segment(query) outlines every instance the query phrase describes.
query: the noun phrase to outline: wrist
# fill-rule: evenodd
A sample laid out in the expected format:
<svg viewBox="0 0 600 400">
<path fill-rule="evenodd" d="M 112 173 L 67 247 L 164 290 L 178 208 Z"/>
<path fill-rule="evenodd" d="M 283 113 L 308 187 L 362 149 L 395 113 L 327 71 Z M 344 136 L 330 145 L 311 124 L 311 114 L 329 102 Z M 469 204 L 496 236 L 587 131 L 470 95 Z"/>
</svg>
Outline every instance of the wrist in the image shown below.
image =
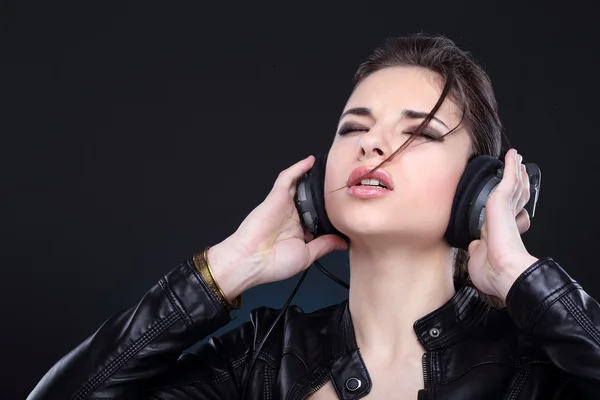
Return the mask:
<svg viewBox="0 0 600 400">
<path fill-rule="evenodd" d="M 505 303 L 508 293 L 516 281 L 522 273 L 539 260 L 535 257 L 529 254 L 524 254 L 504 264 L 500 269 L 502 272 L 495 277 L 494 282 L 494 287 L 496 292 L 496 296 L 503 302 Z"/>
<path fill-rule="evenodd" d="M 222 242 L 209 248 L 206 253 L 206 258 L 213 276 L 216 282 L 226 298 L 231 301 L 239 296 L 247 290 L 255 286 L 254 281 L 248 272 L 247 266 L 248 261 L 241 257 L 230 247 L 226 241 Z"/>
</svg>

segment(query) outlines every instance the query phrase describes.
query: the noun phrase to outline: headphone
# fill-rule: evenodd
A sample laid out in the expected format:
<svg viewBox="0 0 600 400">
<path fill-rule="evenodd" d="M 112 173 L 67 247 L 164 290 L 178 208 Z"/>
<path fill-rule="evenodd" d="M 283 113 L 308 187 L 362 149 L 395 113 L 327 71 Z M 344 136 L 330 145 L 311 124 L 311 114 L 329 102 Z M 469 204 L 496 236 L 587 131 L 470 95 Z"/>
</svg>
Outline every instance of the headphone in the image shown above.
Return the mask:
<svg viewBox="0 0 600 400">
<path fill-rule="evenodd" d="M 500 182 L 504 171 L 504 162 L 500 159 L 485 155 L 481 155 L 473 158 L 469 161 L 458 184 L 453 201 L 449 223 L 445 235 L 446 241 L 453 247 L 467 250 L 469 245 L 472 241 L 480 238 L 481 229 L 486 217 L 486 203 L 491 194 Z M 316 157 L 312 168 L 298 179 L 294 202 L 300 217 L 301 226 L 316 237 L 327 234 L 336 234 L 349 241 L 348 237 L 336 229 L 328 218 L 325 208 L 324 191 L 324 183 L 327 155 Z M 270 334 L 288 307 L 306 276 L 309 267 L 303 273 L 295 288 L 255 351 L 245 378 L 240 398 L 245 399 L 247 391 L 247 386 L 259 355 Z M 535 163 L 528 163 L 523 160 L 530 183 L 530 199 L 524 207 L 533 219 L 539 195 L 541 180 L 541 171 Z M 324 274 L 345 288 L 350 286 L 326 270 L 316 259 L 315 263 Z"/>
<path fill-rule="evenodd" d="M 504 172 L 504 162 L 500 159 L 485 155 L 481 155 L 473 158 L 469 161 L 458 184 L 453 201 L 449 223 L 444 237 L 450 246 L 466 250 L 472 241 L 480 238 L 481 229 L 486 217 L 486 204 L 488 199 L 501 180 Z M 328 218 L 325 208 L 324 191 L 324 180 L 327 155 L 316 158 L 312 168 L 298 180 L 294 201 L 299 214 L 302 226 L 316 237 L 327 234 L 336 234 L 348 241 L 347 237 L 336 229 Z M 530 198 L 524 208 L 529 212 L 530 218 L 534 217 L 541 184 L 541 170 L 535 163 L 524 162 L 530 183 Z"/>
</svg>

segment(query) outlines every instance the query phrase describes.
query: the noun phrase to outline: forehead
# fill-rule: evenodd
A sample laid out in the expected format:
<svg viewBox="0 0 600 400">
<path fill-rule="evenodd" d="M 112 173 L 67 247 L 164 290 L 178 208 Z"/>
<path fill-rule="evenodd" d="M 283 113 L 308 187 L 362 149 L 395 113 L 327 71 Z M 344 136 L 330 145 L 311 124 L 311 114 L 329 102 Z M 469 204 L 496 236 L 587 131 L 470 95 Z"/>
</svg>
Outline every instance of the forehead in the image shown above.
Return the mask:
<svg viewBox="0 0 600 400">
<path fill-rule="evenodd" d="M 398 113 L 405 108 L 428 112 L 434 107 L 440 96 L 443 88 L 441 77 L 432 71 L 423 68 L 413 67 L 389 67 L 375 72 L 364 79 L 355 89 L 348 100 L 345 109 L 357 107 L 368 107 L 372 109 L 375 115 L 388 111 Z M 460 110 L 451 99 L 447 97 L 436 115 L 451 123 L 456 122 L 460 119 Z"/>
</svg>

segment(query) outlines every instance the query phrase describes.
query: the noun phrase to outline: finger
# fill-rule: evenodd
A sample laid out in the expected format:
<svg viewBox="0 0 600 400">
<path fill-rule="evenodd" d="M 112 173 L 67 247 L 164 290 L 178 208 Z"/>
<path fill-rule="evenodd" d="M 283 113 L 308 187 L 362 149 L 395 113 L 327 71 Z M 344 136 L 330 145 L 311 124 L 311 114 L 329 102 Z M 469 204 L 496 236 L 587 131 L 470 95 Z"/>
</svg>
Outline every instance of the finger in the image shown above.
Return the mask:
<svg viewBox="0 0 600 400">
<path fill-rule="evenodd" d="M 469 244 L 468 248 L 468 252 L 471 257 L 480 245 L 482 241 L 480 240 L 474 240 Z"/>
<path fill-rule="evenodd" d="M 322 257 L 328 253 L 335 250 L 344 250 L 348 248 L 347 242 L 339 236 L 331 234 L 318 237 L 306 244 L 308 248 L 310 254 L 309 259 L 309 263 L 307 266 L 311 264 L 316 260 Z"/>
<path fill-rule="evenodd" d="M 522 189 L 520 198 L 517 204 L 516 213 L 520 212 L 530 199 L 530 183 L 528 175 L 524 164 L 521 164 L 522 171 L 521 176 L 522 174 Z"/>
<path fill-rule="evenodd" d="M 522 194 L 523 179 L 522 168 L 522 163 L 523 157 L 517 151 L 516 157 L 514 162 L 515 164 L 514 173 L 516 181 L 514 191 L 513 202 L 516 210 Z"/>
<path fill-rule="evenodd" d="M 530 217 L 527 210 L 523 208 L 519 213 L 516 218 L 516 225 L 517 223 L 518 230 L 521 235 L 528 231 L 531 225 Z"/>
<path fill-rule="evenodd" d="M 469 257 L 475 257 L 476 253 L 481 254 L 485 254 L 488 252 L 487 243 L 483 240 L 474 240 L 469 244 L 468 251 Z"/>
<path fill-rule="evenodd" d="M 515 193 L 518 181 L 517 182 L 516 163 L 517 162 L 516 157 L 517 153 L 515 149 L 510 149 L 505 156 L 504 169 L 503 176 L 500 182 L 495 191 L 500 192 L 507 201 L 511 202 Z"/>
<path fill-rule="evenodd" d="M 280 173 L 275 182 L 274 187 L 282 188 L 282 189 L 295 191 L 295 184 L 298 178 L 308 171 L 314 165 L 315 158 L 311 155 L 306 158 L 298 162 L 286 169 L 281 172 Z"/>
</svg>

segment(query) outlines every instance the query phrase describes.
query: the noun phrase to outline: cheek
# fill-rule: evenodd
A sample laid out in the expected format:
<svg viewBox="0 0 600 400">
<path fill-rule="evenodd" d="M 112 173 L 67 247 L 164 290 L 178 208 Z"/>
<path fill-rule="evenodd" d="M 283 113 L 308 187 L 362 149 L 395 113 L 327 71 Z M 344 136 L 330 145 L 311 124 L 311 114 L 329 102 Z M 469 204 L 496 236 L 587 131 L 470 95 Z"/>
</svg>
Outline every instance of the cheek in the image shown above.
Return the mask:
<svg viewBox="0 0 600 400">
<path fill-rule="evenodd" d="M 438 174 L 434 173 L 420 179 L 416 184 L 419 188 L 414 191 L 411 201 L 415 208 L 419 209 L 420 217 L 439 222 L 446 223 L 449 219 L 456 189 L 460 178 L 460 173 L 440 173 L 438 169 Z"/>
<path fill-rule="evenodd" d="M 418 196 L 420 200 L 428 204 L 436 204 L 435 208 L 431 209 L 432 212 L 445 212 L 451 209 L 453 198 L 463 173 L 466 166 L 466 154 L 463 156 L 463 146 L 451 142 L 452 146 L 427 149 L 425 154 L 425 147 L 423 152 L 415 152 L 415 157 L 407 158 L 407 165 L 402 166 L 404 171 L 410 171 L 410 180 L 415 186 L 414 197 Z M 443 210 L 435 210 L 438 208 Z"/>
<path fill-rule="evenodd" d="M 330 207 L 338 202 L 340 198 L 340 196 L 344 194 L 345 188 L 339 189 L 346 184 L 345 178 L 341 172 L 340 168 L 336 168 L 336 165 L 329 158 L 326 168 L 324 180 L 324 196 L 325 206 L 328 213 Z"/>
<path fill-rule="evenodd" d="M 345 186 L 349 167 L 344 167 L 348 163 L 346 154 L 348 153 L 348 149 L 344 147 L 341 143 L 334 143 L 328 154 L 324 183 L 324 187 L 325 193 L 329 193 L 333 191 L 339 191 L 340 187 Z"/>
<path fill-rule="evenodd" d="M 324 185 L 324 191 L 326 194 L 331 192 L 339 188 L 343 184 L 345 184 L 345 180 L 342 177 L 341 173 L 335 167 L 335 165 L 329 164 L 326 168 L 325 174 Z"/>
</svg>

